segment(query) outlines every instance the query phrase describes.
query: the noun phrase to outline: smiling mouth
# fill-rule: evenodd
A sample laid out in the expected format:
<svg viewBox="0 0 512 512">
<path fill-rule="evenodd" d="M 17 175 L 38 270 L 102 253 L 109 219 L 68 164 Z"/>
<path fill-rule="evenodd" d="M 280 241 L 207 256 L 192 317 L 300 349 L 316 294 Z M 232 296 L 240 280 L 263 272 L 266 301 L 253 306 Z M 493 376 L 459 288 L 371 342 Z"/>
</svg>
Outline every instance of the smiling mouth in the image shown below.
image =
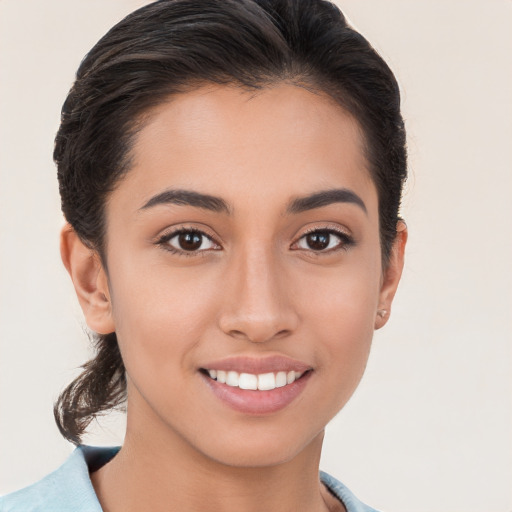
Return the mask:
<svg viewBox="0 0 512 512">
<path fill-rule="evenodd" d="M 247 390 L 251 390 L 268 391 L 286 386 L 292 384 L 303 376 L 307 372 L 289 371 L 281 371 L 257 374 L 245 373 L 240 373 L 232 370 L 228 371 L 212 369 L 202 369 L 203 373 L 213 380 L 231 387 Z"/>
</svg>

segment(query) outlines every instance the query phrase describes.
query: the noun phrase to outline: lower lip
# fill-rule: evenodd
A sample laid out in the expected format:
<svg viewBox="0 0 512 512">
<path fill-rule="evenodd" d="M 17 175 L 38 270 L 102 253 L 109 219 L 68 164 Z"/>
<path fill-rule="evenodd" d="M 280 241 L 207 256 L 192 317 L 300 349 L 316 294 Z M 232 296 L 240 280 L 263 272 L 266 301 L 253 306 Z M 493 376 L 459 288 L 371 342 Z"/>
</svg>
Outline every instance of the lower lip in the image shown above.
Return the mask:
<svg viewBox="0 0 512 512">
<path fill-rule="evenodd" d="M 299 379 L 285 386 L 266 391 L 246 390 L 224 384 L 212 379 L 205 375 L 201 374 L 211 390 L 219 399 L 233 409 L 244 414 L 261 415 L 275 413 L 287 407 L 304 389 L 310 377 L 312 372 L 308 371 Z"/>
</svg>

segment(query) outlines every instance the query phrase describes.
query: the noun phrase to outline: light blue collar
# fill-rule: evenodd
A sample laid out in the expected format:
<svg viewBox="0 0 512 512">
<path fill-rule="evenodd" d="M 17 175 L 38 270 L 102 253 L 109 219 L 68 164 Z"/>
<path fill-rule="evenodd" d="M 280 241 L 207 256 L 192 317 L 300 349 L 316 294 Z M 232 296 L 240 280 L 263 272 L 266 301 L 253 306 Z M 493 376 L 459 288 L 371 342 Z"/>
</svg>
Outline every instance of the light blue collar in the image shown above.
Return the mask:
<svg viewBox="0 0 512 512">
<path fill-rule="evenodd" d="M 101 447 L 78 446 L 64 464 L 35 484 L 0 498 L 0 512 L 103 512 L 96 495 L 90 479 L 89 472 L 102 466 L 107 462 L 119 451 L 119 447 L 105 448 Z"/>
<path fill-rule="evenodd" d="M 61 467 L 33 485 L 0 498 L 0 512 L 103 512 L 91 482 L 89 474 L 104 465 L 116 455 L 120 447 L 101 447 L 79 446 Z M 356 498 L 346 486 L 326 473 L 320 471 L 320 478 L 334 496 L 338 498 L 345 506 L 348 512 L 377 512 L 365 505 Z"/>
</svg>

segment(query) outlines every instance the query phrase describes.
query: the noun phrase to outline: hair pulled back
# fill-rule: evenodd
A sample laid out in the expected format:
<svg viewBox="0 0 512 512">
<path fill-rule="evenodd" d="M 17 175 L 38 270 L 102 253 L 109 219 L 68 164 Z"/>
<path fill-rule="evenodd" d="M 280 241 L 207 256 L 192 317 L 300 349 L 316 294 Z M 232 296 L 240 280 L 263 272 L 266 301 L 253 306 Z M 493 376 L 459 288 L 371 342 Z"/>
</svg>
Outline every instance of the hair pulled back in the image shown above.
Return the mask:
<svg viewBox="0 0 512 512">
<path fill-rule="evenodd" d="M 187 91 L 206 83 L 237 85 L 246 88 L 259 89 L 285 80 L 329 95 L 358 121 L 363 131 L 369 170 L 378 192 L 381 247 L 383 260 L 385 265 L 395 236 L 402 189 L 406 174 L 405 132 L 401 115 L 399 89 L 391 70 L 366 40 L 349 26 L 338 8 L 325 0 L 160 0 L 135 11 L 111 29 L 83 59 L 62 110 L 61 125 L 56 137 L 54 154 L 64 215 L 82 241 L 99 255 L 107 272 L 105 214 L 105 202 L 119 180 L 130 168 L 130 151 L 134 138 L 143 125 L 144 113 L 166 100 L 171 95 Z M 63 391 L 54 407 L 55 418 L 62 434 L 73 443 L 80 443 L 80 437 L 95 416 L 122 404 L 126 394 L 125 372 L 115 333 L 105 335 L 93 335 L 98 355 L 84 365 L 82 374 Z"/>
</svg>

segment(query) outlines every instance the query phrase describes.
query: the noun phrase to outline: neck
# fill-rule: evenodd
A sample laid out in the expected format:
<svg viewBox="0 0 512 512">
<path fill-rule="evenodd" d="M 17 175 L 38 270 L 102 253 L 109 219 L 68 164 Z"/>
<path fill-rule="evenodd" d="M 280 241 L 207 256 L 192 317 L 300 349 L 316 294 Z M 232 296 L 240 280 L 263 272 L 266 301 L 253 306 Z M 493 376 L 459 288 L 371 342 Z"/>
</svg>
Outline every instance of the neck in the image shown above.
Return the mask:
<svg viewBox="0 0 512 512">
<path fill-rule="evenodd" d="M 151 436 L 144 435 L 148 430 L 139 428 L 131 422 L 129 416 L 127 433 L 123 447 L 113 460 L 91 476 L 96 492 L 105 512 L 150 510 L 160 512 L 208 510 L 214 512 L 254 512 L 264 510 L 276 512 L 326 511 L 329 497 L 319 480 L 318 474 L 323 432 L 319 433 L 308 445 L 290 460 L 268 466 L 255 467 L 247 466 L 231 466 L 208 457 L 201 453 L 174 432 L 152 432 Z"/>
</svg>

